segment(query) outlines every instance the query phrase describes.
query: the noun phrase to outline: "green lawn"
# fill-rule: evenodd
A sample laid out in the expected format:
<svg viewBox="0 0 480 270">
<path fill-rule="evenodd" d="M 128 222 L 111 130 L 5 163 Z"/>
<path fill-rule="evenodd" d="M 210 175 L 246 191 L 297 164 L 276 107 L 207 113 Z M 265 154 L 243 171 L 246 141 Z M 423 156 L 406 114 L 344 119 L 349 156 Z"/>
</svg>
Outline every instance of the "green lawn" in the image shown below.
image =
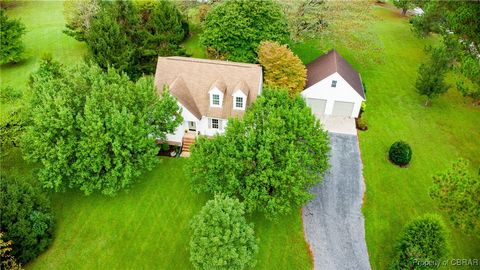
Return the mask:
<svg viewBox="0 0 480 270">
<path fill-rule="evenodd" d="M 100 195 L 85 196 L 77 192 L 71 192 L 56 194 L 53 199 L 54 210 L 57 220 L 57 224 L 54 241 L 50 248 L 34 261 L 28 265 L 26 269 L 192 269 L 189 259 L 188 246 L 190 234 L 189 224 L 191 217 L 197 213 L 207 200 L 206 196 L 196 194 L 190 191 L 189 181 L 184 177 L 183 169 L 186 159 L 161 158 L 161 164 L 152 171 L 142 176 L 129 192 L 123 192 L 114 198 L 110 198 Z M 253 218 L 257 237 L 261 240 L 257 269 L 312 269 L 312 264 L 304 238 L 299 211 L 276 222 L 272 222 L 259 218 Z"/>
</svg>

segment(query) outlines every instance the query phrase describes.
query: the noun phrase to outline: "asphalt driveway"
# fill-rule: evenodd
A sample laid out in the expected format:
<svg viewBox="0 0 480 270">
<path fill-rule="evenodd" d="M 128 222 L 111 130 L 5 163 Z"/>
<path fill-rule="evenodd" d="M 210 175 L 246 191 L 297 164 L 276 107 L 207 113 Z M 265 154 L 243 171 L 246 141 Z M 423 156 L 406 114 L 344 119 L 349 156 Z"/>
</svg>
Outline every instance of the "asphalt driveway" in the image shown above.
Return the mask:
<svg viewBox="0 0 480 270">
<path fill-rule="evenodd" d="M 330 168 L 325 175 L 322 183 L 311 190 L 317 196 L 303 208 L 304 231 L 314 255 L 314 269 L 336 270 L 351 269 L 361 270 L 370 268 L 365 238 L 364 219 L 361 210 L 363 194 L 365 189 L 362 174 L 362 167 L 357 136 L 337 133 L 329 133 L 331 142 Z"/>
</svg>

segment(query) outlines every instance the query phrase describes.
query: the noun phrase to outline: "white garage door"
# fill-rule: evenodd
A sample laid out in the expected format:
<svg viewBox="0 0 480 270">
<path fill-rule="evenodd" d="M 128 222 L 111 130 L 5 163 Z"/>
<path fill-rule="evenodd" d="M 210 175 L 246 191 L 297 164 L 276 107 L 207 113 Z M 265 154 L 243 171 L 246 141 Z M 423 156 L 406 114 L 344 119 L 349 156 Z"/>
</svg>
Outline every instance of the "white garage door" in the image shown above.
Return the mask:
<svg viewBox="0 0 480 270">
<path fill-rule="evenodd" d="M 323 115 L 325 111 L 326 103 L 327 101 L 323 99 L 319 99 L 307 98 L 307 105 L 311 108 L 313 113 Z"/>
<path fill-rule="evenodd" d="M 339 116 L 346 116 L 351 117 L 353 111 L 354 105 L 355 104 L 351 102 L 347 102 L 335 101 L 334 104 L 332 115 Z"/>
</svg>

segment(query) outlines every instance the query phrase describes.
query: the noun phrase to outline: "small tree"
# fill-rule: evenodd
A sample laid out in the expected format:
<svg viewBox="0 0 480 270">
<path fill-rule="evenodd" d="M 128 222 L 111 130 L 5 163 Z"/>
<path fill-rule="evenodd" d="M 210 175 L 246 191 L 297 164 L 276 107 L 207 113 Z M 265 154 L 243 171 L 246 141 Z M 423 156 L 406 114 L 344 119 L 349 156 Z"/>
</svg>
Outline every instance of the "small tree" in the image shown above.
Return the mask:
<svg viewBox="0 0 480 270">
<path fill-rule="evenodd" d="M 329 11 L 326 6 L 325 1 L 321 0 L 298 0 L 294 1 L 278 1 L 282 6 L 287 18 L 291 37 L 292 40 L 296 41 L 300 41 L 306 38 L 313 38 L 318 37 L 322 30 L 324 30 L 328 23 L 325 19 L 325 14 Z"/>
<path fill-rule="evenodd" d="M 22 36 L 25 32 L 25 26 L 19 20 L 13 19 L 8 18 L 4 9 L 0 7 L 0 64 L 15 63 L 23 60 L 24 50 L 24 46 L 22 40 Z"/>
<path fill-rule="evenodd" d="M 264 213 L 268 217 L 273 217 L 290 212 L 311 199 L 310 188 L 321 181 L 321 176 L 328 167 L 329 142 L 327 134 L 300 96 L 290 97 L 287 90 L 283 90 L 264 88 L 262 94 L 247 110 L 242 120 L 230 119 L 225 134 L 211 139 L 200 137 L 192 148 L 186 171 L 190 176 L 194 190 L 214 193 L 223 193 L 229 196 L 236 197 L 243 201 L 248 212 L 258 211 Z"/>
<path fill-rule="evenodd" d="M 287 88 L 292 97 L 303 90 L 305 85 L 307 72 L 305 67 L 301 60 L 285 45 L 281 45 L 275 42 L 265 41 L 260 44 L 258 51 L 258 60 L 264 70 L 264 78 L 265 86 L 283 88 Z"/>
<path fill-rule="evenodd" d="M 430 51 L 430 60 L 426 62 L 421 64 L 418 71 L 418 77 L 415 86 L 418 93 L 427 97 L 425 104 L 426 107 L 430 101 L 434 98 L 448 91 L 449 85 L 445 84 L 444 80 L 446 72 L 448 68 L 449 59 L 447 53 L 444 48 L 435 48 L 431 49 L 426 49 Z"/>
<path fill-rule="evenodd" d="M 212 51 L 219 55 L 225 55 L 228 60 L 244 62 L 256 62 L 256 51 L 261 41 L 268 40 L 276 41 L 283 43 L 287 41 L 289 35 L 287 22 L 280 5 L 270 0 L 233 0 L 223 2 L 214 6 L 208 14 L 204 23 L 204 30 L 201 36 L 201 43 Z"/>
<path fill-rule="evenodd" d="M 394 270 L 421 269 L 434 269 L 432 268 L 425 268 L 425 262 L 439 261 L 448 254 L 447 232 L 446 227 L 441 219 L 437 216 L 428 215 L 416 219 L 407 224 L 402 231 L 397 240 L 396 247 L 396 254 L 391 266 L 390 269 Z"/>
<path fill-rule="evenodd" d="M 398 141 L 394 143 L 390 146 L 389 153 L 389 158 L 394 164 L 398 165 L 403 166 L 407 165 L 410 161 L 412 157 L 412 150 L 408 143 L 407 143 L 403 141 Z"/>
<path fill-rule="evenodd" d="M 29 179 L 21 179 L 0 175 L 0 193 L 2 194 L 0 204 L 0 228 L 5 233 L 4 238 L 12 241 L 12 246 L 11 255 L 16 258 L 20 263 L 24 264 L 36 257 L 47 248 L 51 241 L 53 236 L 53 231 L 54 221 L 48 198 L 44 195 L 36 184 L 32 184 L 37 182 Z"/>
<path fill-rule="evenodd" d="M 134 83 L 124 74 L 120 74 L 111 68 L 105 73 L 95 64 L 81 64 L 67 69 L 54 62 L 42 61 L 39 70 L 32 75 L 31 84 L 32 95 L 29 101 L 27 112 L 31 123 L 26 128 L 22 141 L 26 159 L 43 163 L 39 170 L 39 179 L 45 187 L 60 191 L 66 187 L 77 188 L 89 194 L 97 190 L 107 195 L 114 195 L 120 190 L 128 188 L 138 175 L 154 166 L 158 160 L 156 156 L 158 149 L 155 144 L 155 138 L 165 139 L 166 134 L 172 133 L 182 120 L 176 100 L 165 90 L 160 97 L 151 77 L 145 77 Z"/>
<path fill-rule="evenodd" d="M 66 28 L 67 28 L 64 32 L 69 35 L 80 41 L 84 41 L 86 34 L 90 29 L 92 18 L 97 14 L 100 9 L 100 0 L 85 0 L 81 1 L 64 1 L 64 15 L 66 23 Z"/>
<path fill-rule="evenodd" d="M 396 7 L 402 9 L 402 15 L 405 15 L 408 10 L 409 9 L 413 7 L 413 3 L 412 0 L 394 0 L 393 3 Z"/>
<path fill-rule="evenodd" d="M 439 205 L 442 210 L 446 212 L 454 224 L 467 232 L 478 231 L 480 228 L 480 176 L 470 173 L 468 161 L 461 159 L 454 163 L 452 167 L 447 172 L 436 174 L 433 178 L 433 185 L 430 190 L 430 195 Z"/>
<path fill-rule="evenodd" d="M 258 246 L 254 234 L 253 224 L 248 224 L 245 219 L 244 214 L 244 205 L 237 200 L 221 195 L 216 195 L 213 200 L 208 201 L 197 216 L 192 220 L 191 225 L 193 232 L 190 243 L 190 260 L 196 269 L 244 269 L 248 267 L 254 267 L 256 262 L 255 257 L 258 251 Z"/>
</svg>

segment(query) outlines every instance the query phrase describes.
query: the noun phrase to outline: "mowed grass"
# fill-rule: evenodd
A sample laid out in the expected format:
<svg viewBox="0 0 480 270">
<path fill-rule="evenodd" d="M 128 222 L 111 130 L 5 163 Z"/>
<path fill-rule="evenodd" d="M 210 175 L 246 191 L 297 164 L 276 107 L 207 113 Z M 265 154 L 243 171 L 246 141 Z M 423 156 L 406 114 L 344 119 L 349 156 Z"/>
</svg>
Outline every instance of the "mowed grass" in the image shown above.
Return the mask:
<svg viewBox="0 0 480 270">
<path fill-rule="evenodd" d="M 308 63 L 322 53 L 334 47 L 360 72 L 367 89 L 367 107 L 364 117 L 369 123 L 369 131 L 359 133 L 359 138 L 364 169 L 363 173 L 366 184 L 366 191 L 363 210 L 366 220 L 366 236 L 371 265 L 373 269 L 387 269 L 394 255 L 394 243 L 403 226 L 412 219 L 427 213 L 436 213 L 443 216 L 450 229 L 450 259 L 463 258 L 478 258 L 480 251 L 480 239 L 474 235 L 467 235 L 454 228 L 445 215 L 440 211 L 429 196 L 428 191 L 432 184 L 432 175 L 446 170 L 459 157 L 470 160 L 473 173 L 477 173 L 480 166 L 480 108 L 474 107 L 470 101 L 460 96 L 456 89 L 450 89 L 448 93 L 434 101 L 430 107 L 424 107 L 425 99 L 417 94 L 414 87 L 420 63 L 426 58 L 423 46 L 435 44 L 441 41 L 436 37 L 421 39 L 415 37 L 406 18 L 387 8 L 373 7 L 375 22 L 370 25 L 372 31 L 381 43 L 382 50 L 380 55 L 371 54 L 371 58 L 379 59 L 376 64 L 363 58 L 354 49 L 345 47 L 330 40 L 311 40 L 298 44 L 291 44 L 292 49 L 298 54 L 304 63 Z M 413 160 L 408 168 L 400 168 L 393 165 L 388 161 L 387 154 L 390 145 L 397 140 L 406 140 L 413 147 Z M 449 73 L 449 77 L 457 75 Z"/>
<path fill-rule="evenodd" d="M 56 194 L 53 199 L 54 210 L 57 221 L 55 238 L 51 247 L 38 258 L 27 266 L 27 269 L 194 269 L 189 261 L 190 220 L 202 208 L 208 196 L 191 192 L 189 182 L 182 169 L 187 159 L 162 158 L 159 165 L 152 171 L 147 173 L 127 192 L 123 192 L 114 198 L 110 198 L 100 195 L 85 196 L 77 192 L 71 192 Z M 312 264 L 303 235 L 300 213 L 299 211 L 281 218 L 278 222 L 268 221 L 262 218 L 253 218 L 256 234 L 260 241 L 257 269 L 311 269 Z"/>
</svg>

